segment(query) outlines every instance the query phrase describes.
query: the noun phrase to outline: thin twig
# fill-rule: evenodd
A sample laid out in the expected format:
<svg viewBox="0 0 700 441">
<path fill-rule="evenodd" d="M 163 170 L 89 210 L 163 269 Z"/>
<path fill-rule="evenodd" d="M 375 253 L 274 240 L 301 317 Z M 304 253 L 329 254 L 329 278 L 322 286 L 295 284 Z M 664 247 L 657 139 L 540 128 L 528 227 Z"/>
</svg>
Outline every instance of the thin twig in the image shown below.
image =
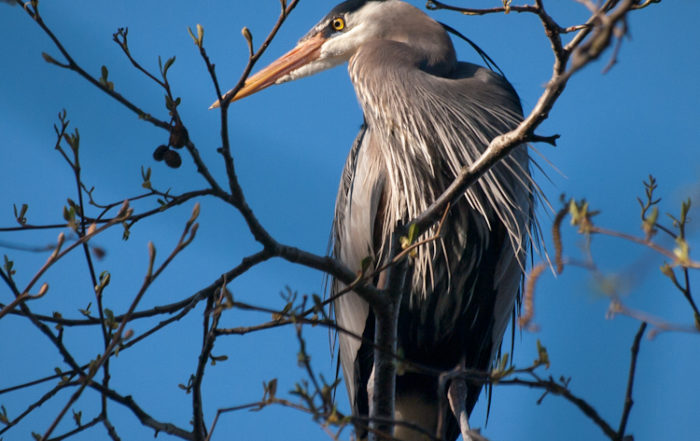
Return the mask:
<svg viewBox="0 0 700 441">
<path fill-rule="evenodd" d="M 73 58 L 57 37 L 45 23 L 38 10 L 38 3 L 32 3 L 28 2 L 24 4 L 24 9 L 27 13 L 39 26 L 52 41 L 65 59 L 67 64 L 60 63 L 54 60 L 51 61 L 52 64 L 71 70 L 77 73 L 89 82 L 104 92 L 135 113 L 141 118 L 157 126 L 167 130 L 169 129 L 169 124 L 152 116 L 135 105 L 123 96 L 117 92 L 103 84 L 94 77 L 86 72 L 82 67 L 75 62 Z"/>
<path fill-rule="evenodd" d="M 39 293 L 35 295 L 31 295 L 26 292 L 18 296 L 10 303 L 3 307 L 0 311 L 0 319 L 8 313 L 14 310 L 16 306 L 28 300 L 34 300 L 43 297 L 48 290 L 48 285 L 44 284 L 41 289 Z"/>
<path fill-rule="evenodd" d="M 32 403 L 23 411 L 10 421 L 3 427 L 0 430 L 0 435 L 8 431 L 22 421 L 27 416 L 39 407 L 55 396 L 58 392 L 68 387 L 76 385 L 68 381 L 61 381 L 45 393 L 37 400 Z"/>
<path fill-rule="evenodd" d="M 80 385 L 43 435 L 42 441 L 46 441 L 71 406 L 80 396 L 84 390 L 89 384 L 99 368 L 111 357 L 112 353 L 116 346 L 122 342 L 126 325 L 128 323 L 130 316 L 134 311 L 147 290 L 153 282 L 179 253 L 191 243 L 195 236 L 198 226 L 195 221 L 199 213 L 199 204 L 196 204 L 191 217 L 187 223 L 178 243 L 170 254 L 154 272 L 153 267 L 155 259 L 155 247 L 149 242 L 149 263 L 145 279 L 139 291 L 132 302 L 124 318 L 113 335 L 110 343 L 101 356 L 91 364 L 88 374 L 82 378 Z M 126 203 L 122 211 L 126 211 L 128 207 Z"/>
<path fill-rule="evenodd" d="M 193 434 L 171 423 L 166 423 L 156 420 L 139 406 L 130 395 L 123 396 L 113 390 L 103 388 L 100 384 L 93 381 L 89 383 L 89 387 L 105 395 L 111 400 L 124 406 L 128 409 L 138 418 L 142 425 L 154 429 L 156 433 L 162 432 L 176 436 L 185 440 L 192 441 L 194 440 Z"/>
<path fill-rule="evenodd" d="M 647 327 L 647 322 L 642 322 L 635 336 L 630 350 L 631 354 L 630 365 L 629 369 L 627 386 L 624 401 L 624 405 L 619 427 L 617 433 L 616 441 L 623 441 L 627 423 L 630 412 L 633 405 L 632 393 L 641 339 Z"/>
<path fill-rule="evenodd" d="M 80 238 L 65 249 L 61 251 L 62 244 L 65 237 L 62 232 L 59 236 L 57 247 L 42 267 L 38 270 L 21 293 L 27 293 L 33 286 L 54 263 L 58 261 L 71 251 L 107 229 L 118 223 L 122 222 L 132 214 L 132 210 L 128 205 L 126 200 L 115 217 L 105 224 L 99 227 L 94 226 Z"/>
<path fill-rule="evenodd" d="M 61 441 L 72 437 L 77 434 L 86 430 L 96 425 L 104 420 L 104 415 L 100 414 L 87 423 L 83 424 L 76 428 L 61 435 L 51 438 L 46 441 Z"/>
<path fill-rule="evenodd" d="M 514 378 L 499 381 L 499 384 L 509 384 L 526 386 L 532 388 L 543 389 L 552 394 L 561 396 L 576 406 L 580 411 L 594 422 L 605 434 L 610 440 L 615 440 L 617 435 L 616 431 L 601 417 L 594 407 L 584 400 L 574 394 L 566 387 L 557 383 L 551 379 L 545 380 L 538 379 L 534 381 L 520 378 Z"/>
<path fill-rule="evenodd" d="M 184 299 L 174 303 L 159 306 L 146 310 L 134 312 L 131 316 L 132 321 L 138 319 L 151 317 L 164 314 L 172 314 L 178 311 L 184 310 L 189 311 L 201 301 L 205 299 L 215 290 L 219 287 L 224 279 L 231 281 L 244 273 L 251 268 L 273 257 L 269 251 L 264 250 L 244 258 L 239 265 L 225 273 L 218 279 L 206 287 L 194 294 Z M 64 326 L 81 326 L 100 325 L 99 319 L 95 318 L 79 319 L 69 319 L 37 314 L 33 314 L 37 319 L 43 322 L 55 323 Z M 126 317 L 122 314 L 114 317 L 115 321 L 120 321 Z M 21 311 L 12 311 L 9 313 L 22 316 L 26 315 Z M 126 343 L 127 347 L 132 344 L 134 340 L 138 340 L 141 336 L 138 336 Z"/>
<path fill-rule="evenodd" d="M 672 250 L 668 250 L 652 241 L 643 237 L 639 237 L 629 234 L 604 228 L 595 226 L 591 226 L 590 232 L 619 238 L 638 244 L 643 245 L 672 260 L 674 264 L 684 268 L 696 269 L 700 269 L 700 261 L 695 261 L 691 260 L 687 261 L 680 261 Z"/>
</svg>

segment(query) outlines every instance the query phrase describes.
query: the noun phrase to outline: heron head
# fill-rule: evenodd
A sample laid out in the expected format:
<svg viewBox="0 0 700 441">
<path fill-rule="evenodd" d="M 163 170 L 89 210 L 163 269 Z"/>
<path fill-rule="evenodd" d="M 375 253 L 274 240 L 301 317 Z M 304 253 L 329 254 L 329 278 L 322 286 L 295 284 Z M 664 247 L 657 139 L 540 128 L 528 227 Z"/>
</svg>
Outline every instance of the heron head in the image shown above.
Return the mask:
<svg viewBox="0 0 700 441">
<path fill-rule="evenodd" d="M 377 39 L 390 39 L 414 45 L 423 45 L 447 48 L 453 58 L 454 52 L 447 36 L 441 26 L 415 7 L 398 0 L 348 0 L 336 6 L 303 37 L 294 48 L 260 71 L 249 77 L 242 88 L 234 95 L 229 92 L 224 95 L 224 100 L 233 101 L 249 96 L 274 84 L 279 84 L 311 75 L 336 66 L 349 60 L 353 55 L 365 42 Z M 421 38 L 428 32 L 435 38 Z M 424 51 L 436 53 L 431 47 L 426 47 Z M 220 101 L 216 101 L 210 108 L 218 107 Z"/>
</svg>

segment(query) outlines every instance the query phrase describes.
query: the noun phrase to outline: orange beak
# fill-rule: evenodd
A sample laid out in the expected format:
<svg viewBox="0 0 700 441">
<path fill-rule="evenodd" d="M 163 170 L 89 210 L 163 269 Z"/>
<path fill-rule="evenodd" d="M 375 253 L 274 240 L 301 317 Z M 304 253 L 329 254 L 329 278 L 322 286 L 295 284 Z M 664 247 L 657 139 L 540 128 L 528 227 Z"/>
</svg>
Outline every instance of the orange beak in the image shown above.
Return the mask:
<svg viewBox="0 0 700 441">
<path fill-rule="evenodd" d="M 268 66 L 250 77 L 246 80 L 243 86 L 235 95 L 228 91 L 222 98 L 224 102 L 228 102 L 235 101 L 253 94 L 266 88 L 274 84 L 281 78 L 293 71 L 318 58 L 320 54 L 320 49 L 325 40 L 320 33 L 300 43 L 293 49 L 279 58 Z M 217 108 L 220 106 L 220 101 L 218 100 L 211 105 L 210 109 Z"/>
</svg>

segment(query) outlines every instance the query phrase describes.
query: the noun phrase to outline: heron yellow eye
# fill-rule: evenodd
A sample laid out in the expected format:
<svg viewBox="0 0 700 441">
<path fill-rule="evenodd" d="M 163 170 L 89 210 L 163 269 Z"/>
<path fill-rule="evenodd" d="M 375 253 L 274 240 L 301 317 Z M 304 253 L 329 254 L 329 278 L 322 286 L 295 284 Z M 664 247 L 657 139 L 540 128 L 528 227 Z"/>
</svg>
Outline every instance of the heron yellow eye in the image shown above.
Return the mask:
<svg viewBox="0 0 700 441">
<path fill-rule="evenodd" d="M 345 22 L 343 18 L 339 17 L 332 19 L 331 25 L 332 27 L 335 31 L 342 31 L 345 27 Z"/>
</svg>

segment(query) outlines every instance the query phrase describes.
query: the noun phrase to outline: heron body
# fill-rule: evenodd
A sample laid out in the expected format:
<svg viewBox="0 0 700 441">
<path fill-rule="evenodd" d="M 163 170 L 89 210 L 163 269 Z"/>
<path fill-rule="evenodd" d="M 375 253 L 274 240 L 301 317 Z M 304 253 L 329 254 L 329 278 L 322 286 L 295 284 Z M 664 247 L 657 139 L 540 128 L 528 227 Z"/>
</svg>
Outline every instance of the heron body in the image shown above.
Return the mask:
<svg viewBox="0 0 700 441">
<path fill-rule="evenodd" d="M 493 138 L 516 127 L 523 117 L 517 94 L 503 77 L 477 65 L 457 61 L 452 42 L 441 25 L 410 4 L 397 0 L 349 0 L 333 8 L 288 54 L 248 80 L 241 92 L 223 99 L 238 99 L 273 84 L 306 76 L 348 61 L 348 70 L 366 119 L 350 152 L 343 171 L 335 208 L 333 255 L 354 271 L 360 271 L 368 256 L 377 269 L 389 260 L 391 234 L 395 227 L 417 217 L 446 189 L 464 166 L 475 162 Z M 519 292 L 532 219 L 533 191 L 527 148 L 521 145 L 472 185 L 446 215 L 439 239 L 419 247 L 408 268 L 409 291 L 403 293 L 399 315 L 397 348 L 407 360 L 444 372 L 459 367 L 487 370 L 496 355 Z M 395 417 L 451 441 L 457 438 L 478 397 L 482 385 L 467 383 L 465 391 L 451 385 L 449 390 L 440 389 L 437 376 L 410 370 L 396 378 Z M 354 415 L 368 415 L 373 361 L 374 319 L 371 307 L 358 295 L 351 292 L 338 297 L 334 305 L 338 326 L 364 339 L 340 332 L 340 358 Z M 394 436 L 405 441 L 425 439 L 421 431 L 397 424 Z M 335 293 L 346 287 L 337 280 L 332 286 Z M 381 274 L 373 282 L 383 289 Z M 454 412 L 444 411 L 448 400 Z M 432 236 L 435 226 L 422 237 Z"/>
</svg>

